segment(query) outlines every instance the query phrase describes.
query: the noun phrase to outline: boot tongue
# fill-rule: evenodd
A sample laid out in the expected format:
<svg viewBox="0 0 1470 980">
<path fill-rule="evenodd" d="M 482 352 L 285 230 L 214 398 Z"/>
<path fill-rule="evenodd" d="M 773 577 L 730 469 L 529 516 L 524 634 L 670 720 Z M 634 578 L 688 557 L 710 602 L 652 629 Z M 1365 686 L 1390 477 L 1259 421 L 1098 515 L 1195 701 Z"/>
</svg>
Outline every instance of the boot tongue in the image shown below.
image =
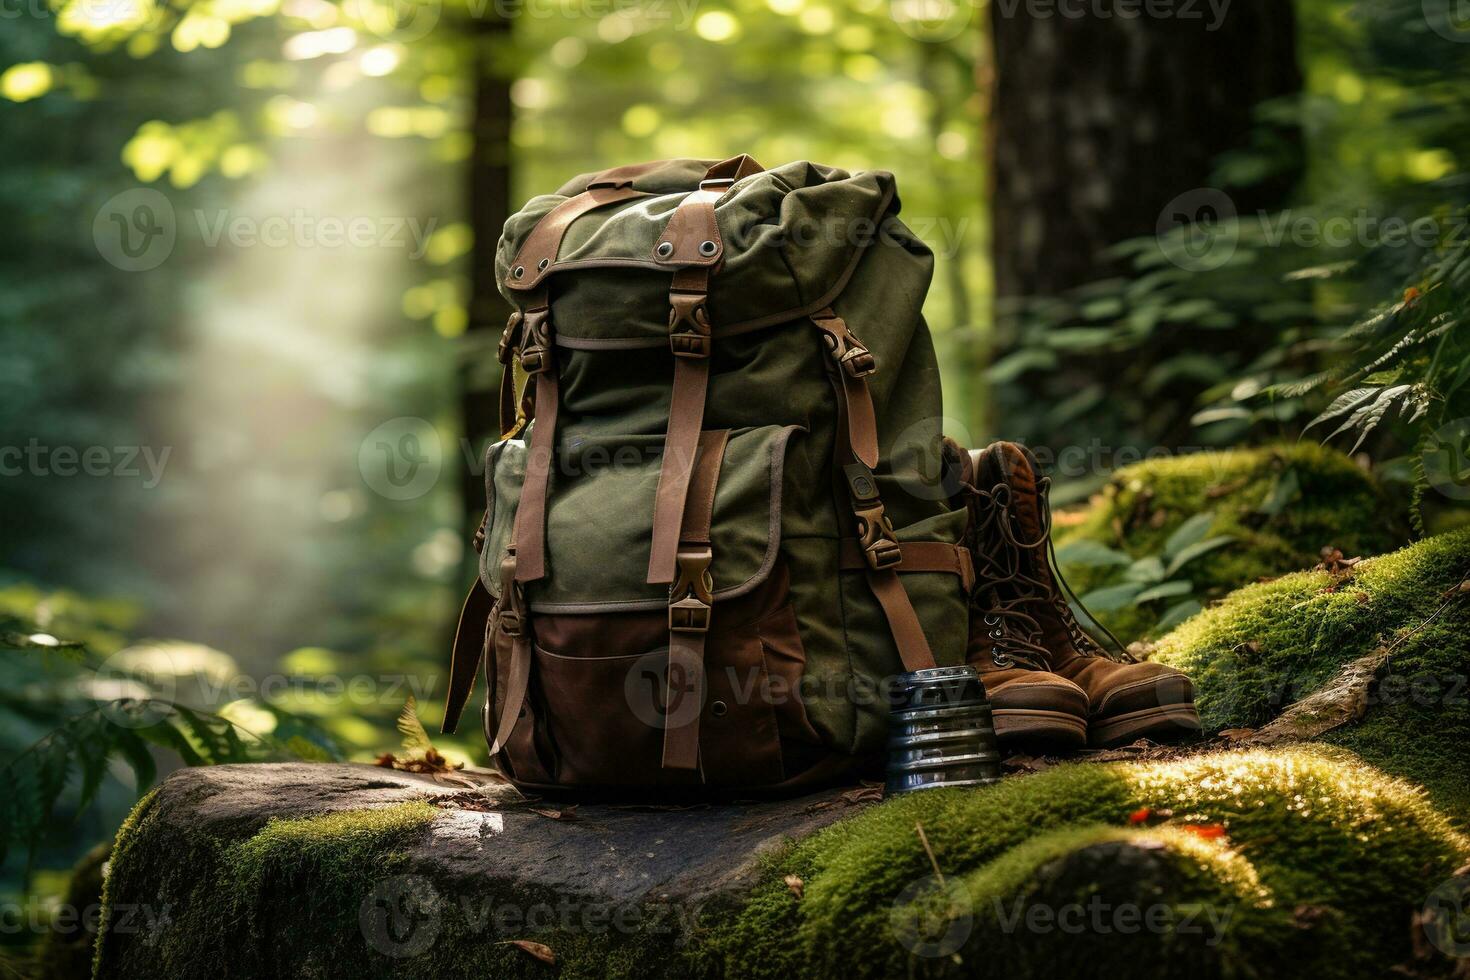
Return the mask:
<svg viewBox="0 0 1470 980">
<path fill-rule="evenodd" d="M 1042 538 L 1043 524 L 1040 495 L 1037 484 L 1038 476 L 1026 452 L 1015 443 L 1001 442 L 995 444 L 987 455 L 994 478 L 994 483 L 1005 482 L 1009 484 L 1011 492 L 1011 510 L 1015 515 L 1024 539 L 1028 541 L 1038 541 Z"/>
</svg>

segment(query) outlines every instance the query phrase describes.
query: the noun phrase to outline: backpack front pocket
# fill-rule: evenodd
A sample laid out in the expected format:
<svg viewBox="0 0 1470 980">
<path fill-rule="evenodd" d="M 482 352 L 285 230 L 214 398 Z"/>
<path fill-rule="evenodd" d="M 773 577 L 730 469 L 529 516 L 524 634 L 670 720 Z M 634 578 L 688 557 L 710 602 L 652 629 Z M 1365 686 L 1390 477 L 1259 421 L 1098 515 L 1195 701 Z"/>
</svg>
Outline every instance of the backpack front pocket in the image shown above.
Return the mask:
<svg viewBox="0 0 1470 980">
<path fill-rule="evenodd" d="M 790 601 L 788 576 L 779 558 L 785 458 L 795 427 L 774 426 L 732 431 L 725 442 L 713 496 L 707 548 L 712 585 L 696 691 L 680 697 L 682 660 L 670 656 L 672 622 L 669 587 L 645 583 L 651 520 L 660 456 L 623 451 L 631 439 L 578 447 L 582 457 L 619 461 L 610 466 L 574 465 L 558 474 L 547 504 L 548 577 L 524 588 L 528 638 L 520 647 L 499 634 L 494 639 L 496 688 L 486 730 L 499 727 L 511 657 L 529 656 L 530 683 L 500 761 L 517 782 L 570 786 L 769 786 L 791 775 L 821 744 L 800 703 L 805 658 Z M 520 474 L 519 449 L 501 447 L 488 478 L 492 501 L 487 526 L 486 567 L 503 555 L 509 543 Z M 665 733 L 692 725 L 697 729 L 697 768 L 666 765 Z M 485 575 L 486 588 L 502 589 L 500 577 Z"/>
</svg>

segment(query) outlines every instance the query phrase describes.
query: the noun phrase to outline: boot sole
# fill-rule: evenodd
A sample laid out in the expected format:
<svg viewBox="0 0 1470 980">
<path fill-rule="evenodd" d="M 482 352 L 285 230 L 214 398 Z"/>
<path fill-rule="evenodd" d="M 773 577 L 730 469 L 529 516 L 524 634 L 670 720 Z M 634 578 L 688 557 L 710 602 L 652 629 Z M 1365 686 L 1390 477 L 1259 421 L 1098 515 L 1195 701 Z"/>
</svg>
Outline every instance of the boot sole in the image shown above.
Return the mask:
<svg viewBox="0 0 1470 980">
<path fill-rule="evenodd" d="M 1144 737 L 1160 740 L 1182 737 L 1200 732 L 1200 724 L 1196 707 L 1191 703 L 1180 703 L 1153 707 L 1093 722 L 1090 728 L 1088 742 L 1092 747 L 1107 748 L 1130 743 Z"/>
<path fill-rule="evenodd" d="M 1080 748 L 1087 744 L 1087 727 L 1084 719 L 1068 713 L 1033 709 L 993 709 L 994 726 L 998 741 L 1009 743 L 1039 743 L 1058 748 Z"/>
</svg>

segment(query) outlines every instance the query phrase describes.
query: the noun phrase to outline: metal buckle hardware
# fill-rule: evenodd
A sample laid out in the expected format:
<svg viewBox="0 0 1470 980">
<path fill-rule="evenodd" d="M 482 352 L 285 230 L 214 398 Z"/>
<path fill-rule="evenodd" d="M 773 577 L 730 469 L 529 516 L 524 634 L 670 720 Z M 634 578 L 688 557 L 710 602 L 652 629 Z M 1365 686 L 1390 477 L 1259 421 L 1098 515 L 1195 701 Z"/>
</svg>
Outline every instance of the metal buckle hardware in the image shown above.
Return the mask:
<svg viewBox="0 0 1470 980">
<path fill-rule="evenodd" d="M 524 596 L 521 588 L 515 581 L 517 562 L 513 546 L 501 561 L 500 568 L 501 593 L 498 616 L 500 628 L 509 636 L 517 638 L 523 636 L 526 624 L 524 612 Z"/>
<path fill-rule="evenodd" d="M 878 571 L 897 567 L 902 561 L 901 550 L 893 531 L 892 523 L 885 515 L 885 509 L 878 494 L 877 485 L 870 469 L 861 462 L 853 462 L 843 467 L 856 522 L 860 548 L 870 569 Z"/>
<path fill-rule="evenodd" d="M 673 356 L 702 359 L 711 356 L 711 326 L 705 306 L 706 295 L 702 293 L 681 293 L 675 292 L 670 294 L 669 341 Z"/>
<path fill-rule="evenodd" d="M 834 314 L 819 315 L 812 318 L 821 332 L 830 356 L 854 379 L 864 378 L 876 372 L 876 361 L 869 350 L 847 326 L 844 320 Z"/>
<path fill-rule="evenodd" d="M 497 350 L 497 358 L 501 364 L 509 364 L 512 353 L 518 345 L 524 315 L 518 310 L 511 313 L 500 339 Z"/>
<path fill-rule="evenodd" d="M 702 191 L 715 190 L 726 190 L 733 186 L 736 180 L 732 177 L 727 177 L 723 178 L 713 178 L 702 180 L 697 188 Z"/>
<path fill-rule="evenodd" d="M 550 370 L 552 361 L 551 356 L 552 334 L 549 311 L 545 307 L 527 312 L 523 316 L 524 344 L 520 352 L 520 365 L 529 376 Z"/>
<path fill-rule="evenodd" d="M 678 576 L 670 590 L 669 613 L 669 629 L 673 632 L 686 632 L 703 633 L 708 631 L 710 625 L 713 585 L 711 572 L 712 552 L 708 545 L 680 548 L 677 554 Z"/>
</svg>

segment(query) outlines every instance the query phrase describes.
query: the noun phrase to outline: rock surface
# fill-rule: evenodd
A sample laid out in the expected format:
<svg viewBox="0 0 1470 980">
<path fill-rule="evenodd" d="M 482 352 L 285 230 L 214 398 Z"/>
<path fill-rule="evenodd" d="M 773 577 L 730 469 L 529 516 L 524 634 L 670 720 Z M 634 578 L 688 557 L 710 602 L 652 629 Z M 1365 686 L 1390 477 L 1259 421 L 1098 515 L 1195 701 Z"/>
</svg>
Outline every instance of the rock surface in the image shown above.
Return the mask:
<svg viewBox="0 0 1470 980">
<path fill-rule="evenodd" d="M 654 810 L 524 801 L 483 774 L 418 776 L 364 766 L 306 765 L 227 767 L 178 773 L 141 804 L 118 837 L 108 879 L 96 977 L 423 977 L 836 978 L 902 976 L 1026 978 L 1065 975 L 1154 977 L 1250 975 L 1258 963 L 1283 961 L 1318 977 L 1380 976 L 1401 965 L 1428 977 L 1451 963 L 1412 932 L 1436 882 L 1458 889 L 1470 842 L 1416 790 L 1338 751 L 1294 747 L 1243 752 L 1208 750 L 1161 759 L 1057 765 L 983 789 L 931 791 L 867 806 L 871 792 L 831 793 L 794 801 Z"/>
<path fill-rule="evenodd" d="M 428 824 L 423 839 L 402 851 L 407 861 L 402 873 L 426 875 L 436 881 L 482 881 L 490 877 L 532 881 L 545 888 L 595 897 L 609 903 L 677 900 L 696 902 L 748 884 L 760 857 L 789 837 L 802 836 L 834 821 L 849 807 L 838 791 L 788 801 L 675 807 L 561 803 L 524 797 L 488 770 L 470 770 L 435 776 L 353 764 L 338 765 L 292 763 L 268 765 L 236 765 L 184 770 L 171 774 L 160 791 L 174 822 L 199 829 L 221 828 L 236 835 L 275 819 L 294 819 L 429 799 L 441 812 Z"/>
</svg>

